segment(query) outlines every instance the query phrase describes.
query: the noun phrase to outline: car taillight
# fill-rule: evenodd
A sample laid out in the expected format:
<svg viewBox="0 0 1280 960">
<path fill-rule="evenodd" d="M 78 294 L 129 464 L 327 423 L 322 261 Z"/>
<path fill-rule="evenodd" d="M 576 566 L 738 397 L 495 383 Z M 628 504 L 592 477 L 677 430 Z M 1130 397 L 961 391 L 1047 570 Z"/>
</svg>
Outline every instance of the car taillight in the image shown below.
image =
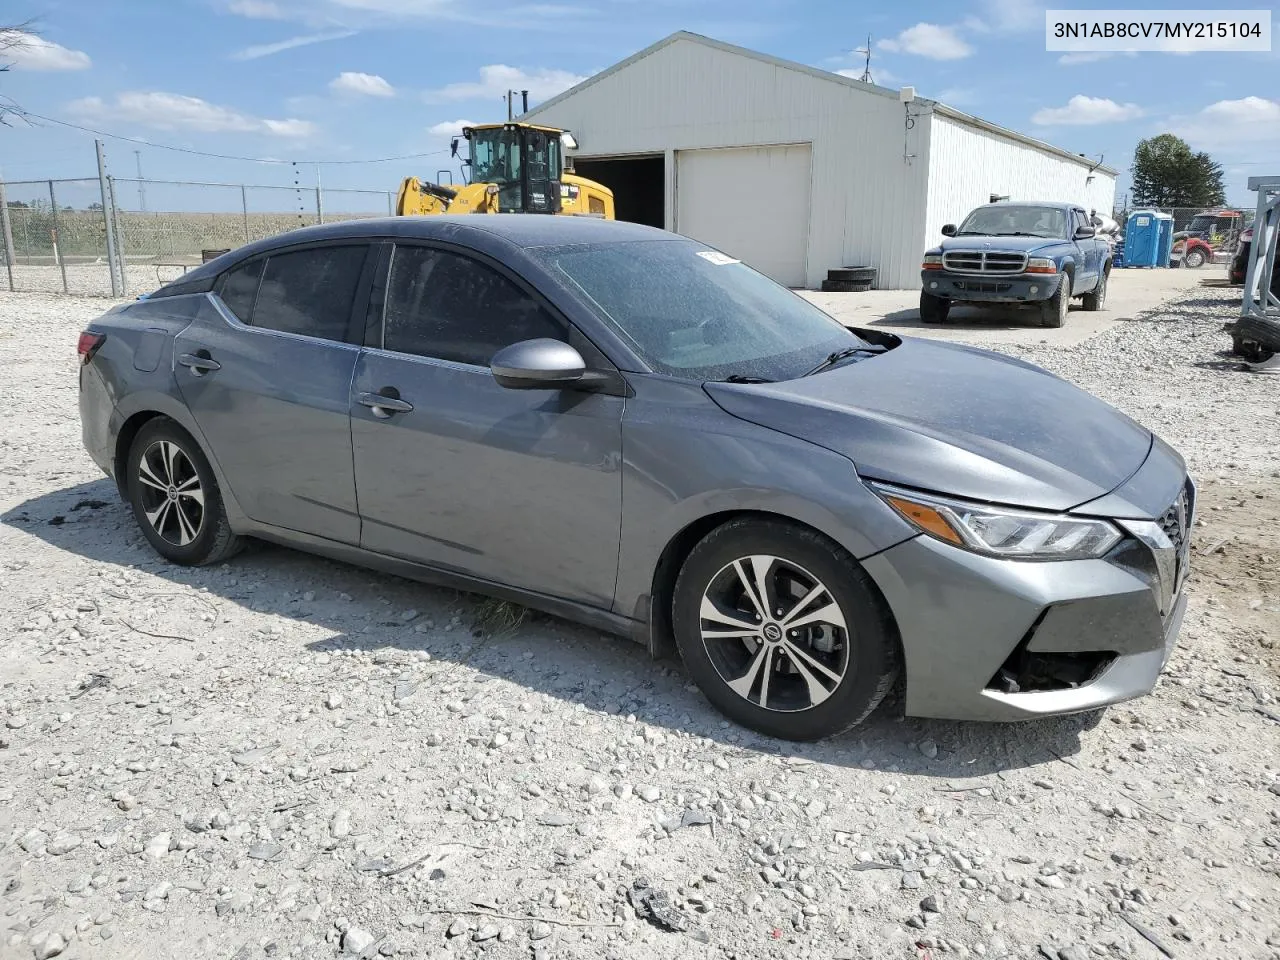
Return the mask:
<svg viewBox="0 0 1280 960">
<path fill-rule="evenodd" d="M 82 365 L 87 364 L 105 341 L 106 336 L 100 333 L 82 332 L 78 337 L 77 351 Z"/>
</svg>

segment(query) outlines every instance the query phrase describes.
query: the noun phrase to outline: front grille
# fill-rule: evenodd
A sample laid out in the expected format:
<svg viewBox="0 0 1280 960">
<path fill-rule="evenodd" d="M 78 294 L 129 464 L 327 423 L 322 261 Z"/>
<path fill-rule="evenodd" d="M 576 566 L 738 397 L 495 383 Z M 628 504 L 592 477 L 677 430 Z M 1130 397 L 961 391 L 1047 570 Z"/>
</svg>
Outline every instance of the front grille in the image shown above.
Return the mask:
<svg viewBox="0 0 1280 960">
<path fill-rule="evenodd" d="M 1154 521 L 1118 521 L 1144 545 L 1154 566 L 1152 585 L 1162 617 L 1167 617 L 1172 612 L 1189 572 L 1190 544 L 1195 513 L 1196 490 L 1193 481 L 1188 477 L 1175 501 Z M 1108 559 L 1122 566 L 1133 568 L 1133 564 L 1121 557 L 1122 548 L 1117 548 L 1117 553 Z"/>
<path fill-rule="evenodd" d="M 1004 274 L 1008 275 L 1022 273 L 1026 268 L 1028 257 L 1025 253 L 983 250 L 973 251 L 948 251 L 943 254 L 943 266 L 950 271 L 960 273 Z"/>
</svg>

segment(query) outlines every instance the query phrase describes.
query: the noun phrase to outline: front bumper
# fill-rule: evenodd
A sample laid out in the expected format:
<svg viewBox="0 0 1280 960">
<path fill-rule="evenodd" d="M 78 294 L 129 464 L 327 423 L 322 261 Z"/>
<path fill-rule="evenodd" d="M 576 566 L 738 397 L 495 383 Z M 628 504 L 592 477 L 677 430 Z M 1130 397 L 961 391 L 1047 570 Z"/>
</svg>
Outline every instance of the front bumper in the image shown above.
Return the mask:
<svg viewBox="0 0 1280 960">
<path fill-rule="evenodd" d="M 922 291 L 956 302 L 1040 302 L 1053 296 L 1060 282 L 1061 274 L 1017 274 L 1013 275 L 957 274 L 942 270 L 922 270 Z"/>
<path fill-rule="evenodd" d="M 1172 652 L 1185 609 L 1184 572 L 1170 591 L 1153 559 L 1147 564 L 1142 543 L 1128 539 L 1107 559 L 1048 562 L 1009 561 L 976 555 L 922 535 L 864 561 L 864 567 L 877 583 L 897 620 L 904 653 L 907 715 L 963 720 L 1008 721 L 1087 711 L 1150 693 Z M 1069 682 L 1031 684 L 1027 690 L 1007 681 L 1015 663 L 1060 664 L 1081 673 Z"/>
</svg>

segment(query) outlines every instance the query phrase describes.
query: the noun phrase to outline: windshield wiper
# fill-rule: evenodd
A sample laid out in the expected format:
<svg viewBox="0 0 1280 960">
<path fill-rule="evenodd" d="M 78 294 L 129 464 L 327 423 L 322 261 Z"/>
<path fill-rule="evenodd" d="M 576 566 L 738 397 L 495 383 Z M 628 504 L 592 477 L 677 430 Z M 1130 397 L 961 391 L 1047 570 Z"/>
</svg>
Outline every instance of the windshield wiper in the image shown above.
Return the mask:
<svg viewBox="0 0 1280 960">
<path fill-rule="evenodd" d="M 1003 232 L 992 234 L 995 236 L 1023 237 L 1034 237 L 1052 239 L 1039 234 L 1021 231 L 1015 231 L 1013 232 Z"/>
<path fill-rule="evenodd" d="M 886 352 L 887 348 L 879 345 L 862 345 L 847 347 L 830 353 L 819 363 L 801 375 L 805 377 L 815 374 L 829 368 L 842 360 L 860 354 L 872 355 Z"/>
<path fill-rule="evenodd" d="M 751 384 L 768 383 L 775 382 L 767 378 L 738 374 L 733 374 L 724 378 L 722 382 L 730 383 Z"/>
</svg>

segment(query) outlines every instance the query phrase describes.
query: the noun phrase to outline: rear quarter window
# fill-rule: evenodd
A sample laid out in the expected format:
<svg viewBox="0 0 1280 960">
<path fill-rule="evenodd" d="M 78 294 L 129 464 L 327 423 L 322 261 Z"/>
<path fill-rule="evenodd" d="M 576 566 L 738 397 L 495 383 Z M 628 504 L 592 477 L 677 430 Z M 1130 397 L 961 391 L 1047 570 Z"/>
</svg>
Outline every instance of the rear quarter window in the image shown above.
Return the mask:
<svg viewBox="0 0 1280 960">
<path fill-rule="evenodd" d="M 265 261 L 260 259 L 239 266 L 222 275 L 215 289 L 216 293 L 233 315 L 243 323 L 250 324 Z"/>
</svg>

